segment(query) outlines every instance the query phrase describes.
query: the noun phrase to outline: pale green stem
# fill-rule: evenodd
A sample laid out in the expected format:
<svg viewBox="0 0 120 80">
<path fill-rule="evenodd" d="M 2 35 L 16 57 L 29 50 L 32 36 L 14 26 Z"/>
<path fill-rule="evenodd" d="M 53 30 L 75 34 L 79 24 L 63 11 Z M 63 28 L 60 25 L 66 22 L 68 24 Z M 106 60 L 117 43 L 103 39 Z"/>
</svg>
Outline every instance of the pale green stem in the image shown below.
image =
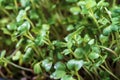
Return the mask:
<svg viewBox="0 0 120 80">
<path fill-rule="evenodd" d="M 102 65 L 101 66 L 102 68 L 107 71 L 110 75 L 114 77 L 115 79 L 120 80 L 117 76 L 115 76 L 112 72 L 107 69 Z"/>
</svg>

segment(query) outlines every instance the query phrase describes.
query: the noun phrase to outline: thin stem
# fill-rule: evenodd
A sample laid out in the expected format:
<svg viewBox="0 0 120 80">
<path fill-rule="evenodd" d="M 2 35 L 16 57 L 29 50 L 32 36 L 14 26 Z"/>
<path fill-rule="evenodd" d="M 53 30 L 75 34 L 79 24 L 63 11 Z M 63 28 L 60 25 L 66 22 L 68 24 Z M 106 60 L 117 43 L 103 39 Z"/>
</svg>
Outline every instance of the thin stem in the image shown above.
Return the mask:
<svg viewBox="0 0 120 80">
<path fill-rule="evenodd" d="M 25 18 L 31 25 L 33 29 L 35 27 L 31 20 L 26 16 Z"/>
<path fill-rule="evenodd" d="M 8 63 L 9 64 L 10 64 L 15 67 L 23 70 L 33 72 L 33 70 L 31 69 L 27 69 L 29 68 L 22 67 L 11 62 L 4 58 L 3 57 L 3 61 Z"/>
<path fill-rule="evenodd" d="M 117 57 L 118 56 L 116 52 L 115 53 L 112 49 L 102 46 L 97 46 L 104 49 L 110 52 L 116 56 Z"/>
<path fill-rule="evenodd" d="M 113 48 L 112 47 L 115 43 L 115 42 L 114 38 L 115 40 L 113 33 L 111 34 L 112 38 L 112 41 L 109 47 L 109 48 Z"/>
<path fill-rule="evenodd" d="M 104 63 L 107 69 L 111 70 L 108 66 L 106 60 Z M 103 60 L 103 58 L 100 54 L 100 58 L 102 58 Z"/>
<path fill-rule="evenodd" d="M 108 70 L 110 70 L 110 69 L 107 64 L 105 60 L 105 65 Z"/>
<path fill-rule="evenodd" d="M 16 14 L 18 11 L 18 7 L 17 0 L 14 0 L 15 7 L 16 9 Z"/>
<path fill-rule="evenodd" d="M 20 48 L 19 46 L 18 48 L 16 48 L 12 54 L 8 57 L 6 58 L 8 59 L 12 58 Z"/>
<path fill-rule="evenodd" d="M 34 0 L 30 0 L 30 1 L 32 5 L 33 9 L 35 9 L 35 5 L 33 1 Z"/>
<path fill-rule="evenodd" d="M 115 33 L 117 46 L 119 49 L 120 51 L 120 47 L 119 38 L 119 32 L 117 32 Z"/>
<path fill-rule="evenodd" d="M 33 46 L 34 51 L 38 54 L 36 55 L 40 55 L 42 59 L 44 58 L 40 49 L 40 48 Z"/>
<path fill-rule="evenodd" d="M 7 73 L 12 74 L 14 74 L 9 70 L 10 69 L 5 66 L 5 70 L 6 68 Z"/>
<path fill-rule="evenodd" d="M 34 51 L 38 54 L 36 55 L 39 55 L 39 51 L 36 49 L 37 48 L 33 46 Z"/>
<path fill-rule="evenodd" d="M 71 51 L 73 50 L 69 48 L 69 50 L 74 57 L 77 58 L 73 51 Z"/>
<path fill-rule="evenodd" d="M 51 27 L 54 32 L 50 34 L 56 35 L 54 36 L 59 40 L 60 39 L 59 34 L 55 28 L 55 26 L 53 26 Z"/>
<path fill-rule="evenodd" d="M 88 74 L 91 78 L 93 80 L 94 80 L 94 79 L 91 73 L 84 67 L 83 68 Z"/>
<path fill-rule="evenodd" d="M 0 69 L 0 76 L 4 78 L 6 78 L 6 77 L 2 72 Z"/>
<path fill-rule="evenodd" d="M 94 67 L 93 71 L 94 70 L 95 75 L 97 79 L 100 79 L 98 72 Z"/>
<path fill-rule="evenodd" d="M 28 30 L 28 35 L 30 36 L 33 41 L 34 39 L 34 38 L 30 32 Z"/>
<path fill-rule="evenodd" d="M 30 36 L 26 34 L 25 36 L 29 39 L 33 41 L 34 39 L 30 37 Z"/>
<path fill-rule="evenodd" d="M 90 61 L 88 57 L 89 56 L 85 54 L 85 57 L 87 61 Z"/>
<path fill-rule="evenodd" d="M 111 20 L 112 20 L 111 13 L 105 6 L 105 9 Z"/>
<path fill-rule="evenodd" d="M 77 80 L 81 80 L 80 77 L 79 73 L 78 72 L 77 70 L 76 73 L 75 73 L 77 77 Z"/>
<path fill-rule="evenodd" d="M 7 10 L 0 6 L 0 8 L 9 18 L 10 16 L 11 21 L 13 19 Z"/>
<path fill-rule="evenodd" d="M 38 47 L 32 46 L 34 50 L 37 54 L 37 55 L 41 54 L 40 55 L 43 59 L 43 56 L 41 52 Z M 30 32 L 28 32 L 29 35 L 26 34 L 25 36 L 31 40 L 32 40 L 33 42 L 34 38 Z"/>
<path fill-rule="evenodd" d="M 93 12 L 91 8 L 89 13 L 93 19 L 96 25 L 99 32 L 100 34 L 101 32 L 99 28 L 99 25 L 97 20 L 96 17 L 95 17 Z"/>
<path fill-rule="evenodd" d="M 93 19 L 99 29 L 99 25 L 97 19 L 96 19 L 92 10 L 91 8 L 89 13 Z"/>
<path fill-rule="evenodd" d="M 11 62 L 7 62 L 17 68 L 27 71 L 33 72 L 33 70 L 28 68 L 22 67 Z"/>
<path fill-rule="evenodd" d="M 112 8 L 113 7 L 117 6 L 116 5 L 116 0 L 113 0 Z"/>
<path fill-rule="evenodd" d="M 107 71 L 110 75 L 114 77 L 115 79 L 120 80 L 117 76 L 115 76 L 112 72 L 107 69 L 102 65 L 101 66 L 102 68 Z"/>
<path fill-rule="evenodd" d="M 50 38 L 47 39 L 46 37 L 45 40 L 49 43 L 47 44 L 52 46 L 52 49 L 55 49 L 52 43 L 49 39 Z"/>
</svg>

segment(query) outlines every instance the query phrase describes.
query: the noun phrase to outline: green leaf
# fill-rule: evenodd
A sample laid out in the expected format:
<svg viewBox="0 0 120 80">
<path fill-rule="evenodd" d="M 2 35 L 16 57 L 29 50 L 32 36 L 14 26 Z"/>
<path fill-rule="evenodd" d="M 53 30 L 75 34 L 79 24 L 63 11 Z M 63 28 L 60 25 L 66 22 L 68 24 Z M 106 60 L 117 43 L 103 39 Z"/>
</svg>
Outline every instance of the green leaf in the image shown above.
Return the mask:
<svg viewBox="0 0 120 80">
<path fill-rule="evenodd" d="M 26 11 L 24 10 L 20 10 L 18 16 L 16 18 L 17 22 L 18 22 L 25 19 L 26 13 Z"/>
<path fill-rule="evenodd" d="M 73 70 L 77 71 L 80 70 L 84 63 L 84 61 L 82 60 L 78 60 L 72 59 L 67 62 L 67 66 L 69 70 Z"/>
<path fill-rule="evenodd" d="M 46 31 L 50 29 L 50 26 L 47 24 L 43 24 L 42 26 L 42 30 L 45 30 Z"/>
<path fill-rule="evenodd" d="M 105 7 L 109 6 L 109 3 L 107 2 L 105 2 L 105 0 L 100 0 L 97 5 L 98 7 L 102 7 L 107 6 Z"/>
<path fill-rule="evenodd" d="M 86 3 L 85 1 L 80 1 L 76 4 L 81 7 L 82 11 L 81 10 L 81 14 L 88 14 L 89 13 L 87 8 L 85 7 Z"/>
<path fill-rule="evenodd" d="M 31 10 L 30 13 L 30 19 L 34 19 L 34 20 L 39 18 L 39 16 L 36 12 L 35 10 Z"/>
<path fill-rule="evenodd" d="M 88 9 L 93 7 L 96 6 L 96 1 L 94 0 L 85 0 L 86 4 L 86 8 Z"/>
<path fill-rule="evenodd" d="M 60 61 L 61 60 L 65 57 L 60 53 L 57 53 L 57 57 Z"/>
<path fill-rule="evenodd" d="M 93 45 L 94 43 L 94 39 L 91 39 L 88 43 L 89 45 Z"/>
<path fill-rule="evenodd" d="M 39 46 L 45 45 L 44 44 L 44 37 L 40 35 L 38 35 L 35 39 L 35 44 Z"/>
<path fill-rule="evenodd" d="M 71 53 L 69 49 L 65 49 L 65 51 L 64 49 L 62 53 L 65 55 L 69 55 L 67 54 Z"/>
<path fill-rule="evenodd" d="M 68 31 L 70 31 L 74 29 L 73 25 L 68 25 L 67 30 Z"/>
<path fill-rule="evenodd" d="M 118 31 L 119 27 L 118 25 L 110 25 L 111 30 L 114 31 Z"/>
<path fill-rule="evenodd" d="M 102 78 L 103 76 L 103 79 L 101 80 L 112 80 L 110 78 L 110 74 L 103 70 L 102 69 L 99 73 Z"/>
<path fill-rule="evenodd" d="M 88 42 L 90 39 L 89 35 L 87 33 L 84 37 L 83 41 L 86 42 Z"/>
<path fill-rule="evenodd" d="M 15 60 L 19 60 L 21 56 L 21 52 L 19 51 L 15 52 L 17 53 L 12 57 L 12 60 L 17 61 Z"/>
<path fill-rule="evenodd" d="M 28 48 L 25 53 L 23 57 L 23 62 L 27 62 L 31 60 L 33 59 L 31 59 L 33 56 L 33 52 L 32 48 Z"/>
<path fill-rule="evenodd" d="M 34 73 L 37 74 L 41 73 L 42 71 L 39 63 L 36 63 L 34 66 Z"/>
<path fill-rule="evenodd" d="M 28 0 L 20 0 L 20 2 L 23 8 L 24 7 L 28 5 L 30 1 Z"/>
<path fill-rule="evenodd" d="M 17 28 L 16 24 L 15 23 L 11 23 L 7 25 L 8 30 L 16 30 Z"/>
<path fill-rule="evenodd" d="M 68 35 L 67 36 L 66 38 L 65 36 L 65 41 L 69 43 L 69 44 L 73 44 L 71 42 L 71 40 L 80 34 L 81 34 L 81 33 L 84 29 L 86 27 L 82 26 L 78 26 L 80 27 L 75 31 L 71 33 Z"/>
<path fill-rule="evenodd" d="M 66 43 L 58 40 L 53 41 L 52 44 L 56 47 L 60 47 L 58 48 L 62 47 L 66 47 Z"/>
<path fill-rule="evenodd" d="M 112 17 L 112 24 L 119 24 L 119 20 L 120 20 L 118 17 L 114 17 L 113 19 Z"/>
<path fill-rule="evenodd" d="M 102 33 L 100 36 L 100 39 L 101 43 L 104 43 L 108 41 L 108 37 L 103 35 Z"/>
<path fill-rule="evenodd" d="M 41 36 L 46 36 L 48 31 L 50 28 L 51 27 L 47 24 L 44 24 L 42 25 Z"/>
<path fill-rule="evenodd" d="M 66 68 L 65 64 L 61 62 L 57 62 L 54 66 L 55 69 L 58 70 L 65 70 Z"/>
<path fill-rule="evenodd" d="M 17 29 L 21 34 L 27 31 L 29 31 L 30 27 L 30 23 L 27 21 L 25 21 L 22 25 L 17 28 Z"/>
<path fill-rule="evenodd" d="M 120 51 L 120 49 L 117 47 L 113 50 L 117 53 L 119 53 Z M 120 57 L 120 56 L 118 57 L 119 59 Z M 116 59 L 117 59 L 117 58 L 116 57 Z"/>
<path fill-rule="evenodd" d="M 68 49 L 70 49 L 71 48 L 73 44 L 72 41 L 68 41 L 67 44 Z M 67 37 L 66 38 L 67 40 Z"/>
<path fill-rule="evenodd" d="M 60 79 L 63 80 L 77 80 L 75 79 L 70 75 L 65 75 L 65 76 Z"/>
<path fill-rule="evenodd" d="M 73 15 L 78 15 L 80 12 L 80 8 L 78 7 L 71 7 L 70 10 L 71 13 L 73 13 Z"/>
<path fill-rule="evenodd" d="M 101 52 L 99 47 L 93 46 L 92 47 L 92 51 L 98 53 L 100 53 Z"/>
<path fill-rule="evenodd" d="M 91 60 L 99 58 L 99 54 L 95 52 L 91 52 L 88 56 Z"/>
<path fill-rule="evenodd" d="M 76 44 L 81 45 L 83 42 L 83 38 L 79 35 L 77 36 L 76 36 L 75 40 Z"/>
<path fill-rule="evenodd" d="M 49 76 L 54 79 L 59 79 L 63 77 L 66 73 L 64 70 L 57 70 Z"/>
<path fill-rule="evenodd" d="M 52 66 L 52 61 L 48 59 L 46 59 L 42 61 L 42 67 L 48 72 L 49 72 Z"/>
<path fill-rule="evenodd" d="M 82 7 L 85 6 L 86 2 L 85 4 L 85 1 L 79 1 L 77 4 L 77 5 Z"/>
<path fill-rule="evenodd" d="M 84 52 L 83 48 L 76 48 L 74 52 L 75 57 L 79 59 L 82 58 L 83 58 Z"/>
<path fill-rule="evenodd" d="M 1 28 L 1 30 L 2 30 L 4 34 L 11 35 L 11 34 L 8 29 L 4 28 Z"/>
<path fill-rule="evenodd" d="M 15 6 L 11 5 L 9 5 L 4 7 L 6 8 L 4 9 L 11 10 L 15 9 Z"/>
<path fill-rule="evenodd" d="M 106 27 L 103 31 L 103 35 L 108 36 L 111 32 L 111 28 L 110 27 Z"/>
<path fill-rule="evenodd" d="M 6 51 L 7 50 L 3 50 L 0 52 L 0 56 L 1 58 L 5 57 Z"/>
<path fill-rule="evenodd" d="M 11 40 L 14 41 L 18 41 L 17 37 L 18 33 L 19 32 L 13 32 L 13 34 L 11 36 Z"/>
</svg>

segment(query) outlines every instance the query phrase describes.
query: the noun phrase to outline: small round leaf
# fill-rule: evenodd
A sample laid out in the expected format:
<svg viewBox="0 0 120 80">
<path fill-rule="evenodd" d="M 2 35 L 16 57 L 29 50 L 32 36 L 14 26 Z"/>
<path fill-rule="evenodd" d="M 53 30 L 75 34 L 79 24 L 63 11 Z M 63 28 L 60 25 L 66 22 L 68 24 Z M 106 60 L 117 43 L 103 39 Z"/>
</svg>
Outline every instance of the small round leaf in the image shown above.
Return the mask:
<svg viewBox="0 0 120 80">
<path fill-rule="evenodd" d="M 67 66 L 69 70 L 73 70 L 77 71 L 82 67 L 84 63 L 83 60 L 78 60 L 72 59 L 67 62 Z"/>
<path fill-rule="evenodd" d="M 41 68 L 39 63 L 36 63 L 34 66 L 34 73 L 38 74 L 42 72 Z"/>
</svg>

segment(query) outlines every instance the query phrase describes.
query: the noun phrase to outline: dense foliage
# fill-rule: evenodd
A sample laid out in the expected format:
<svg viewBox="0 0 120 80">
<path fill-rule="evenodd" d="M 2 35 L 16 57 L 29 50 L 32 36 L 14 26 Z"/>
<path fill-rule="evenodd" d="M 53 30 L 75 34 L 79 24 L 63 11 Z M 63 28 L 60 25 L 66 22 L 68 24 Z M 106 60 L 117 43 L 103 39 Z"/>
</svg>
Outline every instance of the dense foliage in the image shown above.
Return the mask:
<svg viewBox="0 0 120 80">
<path fill-rule="evenodd" d="M 120 8 L 118 0 L 0 0 L 0 76 L 3 78 L 25 79 L 29 80 L 33 79 L 38 80 L 120 80 L 120 20 Z"/>
</svg>

